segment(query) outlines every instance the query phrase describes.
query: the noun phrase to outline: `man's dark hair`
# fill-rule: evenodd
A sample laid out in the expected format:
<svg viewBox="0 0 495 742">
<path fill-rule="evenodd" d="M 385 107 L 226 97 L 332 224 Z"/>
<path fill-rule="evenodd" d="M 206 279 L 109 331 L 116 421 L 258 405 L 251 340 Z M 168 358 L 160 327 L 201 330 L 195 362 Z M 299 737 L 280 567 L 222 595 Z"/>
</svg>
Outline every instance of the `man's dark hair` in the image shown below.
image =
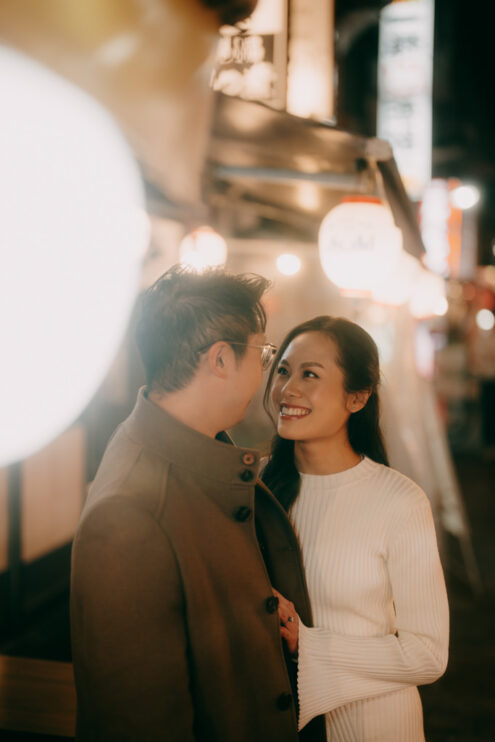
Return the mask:
<svg viewBox="0 0 495 742">
<path fill-rule="evenodd" d="M 136 339 L 146 373 L 147 389 L 169 393 L 184 388 L 191 380 L 197 369 L 202 351 L 220 340 L 233 343 L 247 343 L 249 335 L 266 331 L 266 315 L 261 299 L 270 284 L 266 278 L 252 274 L 231 275 L 222 269 L 209 269 L 202 273 L 196 273 L 176 265 L 160 277 L 141 297 L 140 314 L 136 330 Z M 232 345 L 236 357 L 242 357 L 247 349 L 241 345 Z"/>
</svg>

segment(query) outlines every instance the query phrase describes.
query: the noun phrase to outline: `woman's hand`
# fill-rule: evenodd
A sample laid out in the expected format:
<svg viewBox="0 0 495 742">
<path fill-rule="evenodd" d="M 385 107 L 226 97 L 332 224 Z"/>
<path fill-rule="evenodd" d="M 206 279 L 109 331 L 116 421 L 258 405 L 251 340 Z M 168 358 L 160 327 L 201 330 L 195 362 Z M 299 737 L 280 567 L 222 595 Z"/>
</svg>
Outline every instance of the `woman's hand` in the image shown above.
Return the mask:
<svg viewBox="0 0 495 742">
<path fill-rule="evenodd" d="M 276 589 L 272 588 L 274 594 L 278 599 L 278 612 L 281 626 L 280 631 L 282 638 L 286 641 L 289 651 L 292 655 L 296 655 L 298 650 L 298 632 L 299 618 L 293 603 L 289 601 L 280 593 Z"/>
</svg>

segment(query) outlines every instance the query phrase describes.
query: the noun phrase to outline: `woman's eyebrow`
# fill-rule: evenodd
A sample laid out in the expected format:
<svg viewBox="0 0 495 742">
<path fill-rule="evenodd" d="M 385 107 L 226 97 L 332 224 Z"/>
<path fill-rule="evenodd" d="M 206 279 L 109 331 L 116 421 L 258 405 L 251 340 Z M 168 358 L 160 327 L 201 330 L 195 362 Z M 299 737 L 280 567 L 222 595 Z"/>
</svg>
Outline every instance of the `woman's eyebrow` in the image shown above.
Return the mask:
<svg viewBox="0 0 495 742">
<path fill-rule="evenodd" d="M 301 367 L 306 368 L 304 367 L 315 366 L 322 368 L 323 370 L 325 367 L 324 365 L 318 362 L 314 361 L 309 361 L 301 364 Z"/>
</svg>

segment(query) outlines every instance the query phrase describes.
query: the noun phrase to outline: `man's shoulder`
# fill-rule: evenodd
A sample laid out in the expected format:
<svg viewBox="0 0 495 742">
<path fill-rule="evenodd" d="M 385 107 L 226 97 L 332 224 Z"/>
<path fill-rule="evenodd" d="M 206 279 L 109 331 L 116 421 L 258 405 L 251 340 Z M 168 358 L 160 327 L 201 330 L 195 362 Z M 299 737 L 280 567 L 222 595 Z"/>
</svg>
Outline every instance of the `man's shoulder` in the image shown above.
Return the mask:
<svg viewBox="0 0 495 742">
<path fill-rule="evenodd" d="M 164 472 L 167 467 L 167 461 L 158 457 L 145 446 L 135 441 L 129 436 L 124 422 L 114 434 L 106 449 L 95 477 L 89 488 L 88 495 L 83 514 L 83 518 L 88 511 L 101 507 L 105 502 L 105 507 L 118 511 L 127 503 L 124 508 L 135 507 L 153 515 L 163 495 L 165 481 Z"/>
<path fill-rule="evenodd" d="M 71 567 L 71 583 L 74 596 L 92 574 L 91 589 L 114 589 L 113 580 L 119 580 L 129 570 L 135 570 L 137 563 L 144 574 L 148 575 L 171 568 L 176 563 L 172 544 L 154 514 L 145 507 L 141 498 L 114 492 L 107 492 L 103 498 L 87 504 L 73 539 Z"/>
</svg>

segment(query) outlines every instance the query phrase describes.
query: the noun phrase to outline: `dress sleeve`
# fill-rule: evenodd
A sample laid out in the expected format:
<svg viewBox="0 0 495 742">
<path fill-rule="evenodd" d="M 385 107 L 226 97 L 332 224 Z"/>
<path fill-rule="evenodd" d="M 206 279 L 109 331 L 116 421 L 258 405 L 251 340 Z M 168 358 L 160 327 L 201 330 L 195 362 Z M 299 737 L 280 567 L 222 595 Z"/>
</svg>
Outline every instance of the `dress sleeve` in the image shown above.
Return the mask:
<svg viewBox="0 0 495 742">
<path fill-rule="evenodd" d="M 124 497 L 117 496 L 94 507 L 81 524 L 73 547 L 71 606 L 73 656 L 78 699 L 78 739 L 114 742 L 157 741 L 165 738 L 171 742 L 192 742 L 194 736 L 183 597 L 181 581 L 174 553 L 165 534 L 153 517 Z"/>
<path fill-rule="evenodd" d="M 407 686 L 431 683 L 444 673 L 448 658 L 449 616 L 446 589 L 437 546 L 435 529 L 429 502 L 424 494 L 416 503 L 410 515 L 393 538 L 388 553 L 388 568 L 396 614 L 396 633 L 384 636 L 368 637 L 341 635 L 322 628 L 309 628 L 300 622 L 299 639 L 298 691 L 300 707 L 299 728 L 303 727 L 314 717 L 354 701 L 402 689 Z"/>
</svg>

